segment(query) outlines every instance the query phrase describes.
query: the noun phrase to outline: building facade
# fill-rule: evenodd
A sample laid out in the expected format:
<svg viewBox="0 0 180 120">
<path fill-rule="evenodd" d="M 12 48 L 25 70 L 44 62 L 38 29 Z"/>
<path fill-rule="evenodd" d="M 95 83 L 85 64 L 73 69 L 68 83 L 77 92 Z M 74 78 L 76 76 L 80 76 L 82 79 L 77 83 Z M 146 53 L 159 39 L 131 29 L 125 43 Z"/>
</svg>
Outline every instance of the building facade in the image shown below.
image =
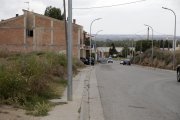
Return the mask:
<svg viewBox="0 0 180 120">
<path fill-rule="evenodd" d="M 10 51 L 19 51 L 23 52 L 40 51 L 54 51 L 62 53 L 66 53 L 66 45 L 65 28 L 64 21 L 59 20 L 49 17 L 45 16 L 32 12 L 24 10 L 23 9 L 24 14 L 19 16 L 17 14 L 16 17 L 5 20 L 0 21 L 0 48 L 2 49 L 6 49 Z M 83 51 L 83 48 L 81 44 L 83 44 L 84 38 L 83 31 L 83 27 L 73 22 L 73 56 L 80 58 L 81 55 L 81 51 Z"/>
</svg>

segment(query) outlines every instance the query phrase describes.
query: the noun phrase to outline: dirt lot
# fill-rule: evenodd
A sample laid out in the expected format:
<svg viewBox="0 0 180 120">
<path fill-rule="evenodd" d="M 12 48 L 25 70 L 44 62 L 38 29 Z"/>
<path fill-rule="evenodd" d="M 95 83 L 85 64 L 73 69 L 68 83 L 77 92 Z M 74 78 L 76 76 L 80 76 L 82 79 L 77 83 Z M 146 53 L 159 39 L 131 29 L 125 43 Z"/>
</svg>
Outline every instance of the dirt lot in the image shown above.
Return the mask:
<svg viewBox="0 0 180 120">
<path fill-rule="evenodd" d="M 39 118 L 38 117 L 30 116 L 25 114 L 25 110 L 20 109 L 16 108 L 11 107 L 13 106 L 7 106 L 4 105 L 0 106 L 0 120 L 39 120 Z"/>
</svg>

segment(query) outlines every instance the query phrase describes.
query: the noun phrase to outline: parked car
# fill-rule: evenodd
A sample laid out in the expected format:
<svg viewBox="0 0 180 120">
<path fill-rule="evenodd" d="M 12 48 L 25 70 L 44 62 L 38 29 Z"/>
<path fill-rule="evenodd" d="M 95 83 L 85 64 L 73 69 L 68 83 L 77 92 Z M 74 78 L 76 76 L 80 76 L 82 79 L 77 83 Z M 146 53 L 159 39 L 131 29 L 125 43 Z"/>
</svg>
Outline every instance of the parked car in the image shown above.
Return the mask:
<svg viewBox="0 0 180 120">
<path fill-rule="evenodd" d="M 99 59 L 98 62 L 102 64 L 106 64 L 107 63 L 107 59 L 103 58 Z"/>
<path fill-rule="evenodd" d="M 107 63 L 113 63 L 114 62 L 112 58 L 108 58 L 107 61 Z"/>
<path fill-rule="evenodd" d="M 124 60 L 122 60 L 121 59 L 120 64 L 123 64 L 124 62 Z"/>
<path fill-rule="evenodd" d="M 123 60 L 123 65 L 131 65 L 131 63 L 130 59 L 127 59 Z"/>
<path fill-rule="evenodd" d="M 180 82 L 180 65 L 178 65 L 176 70 L 177 72 L 177 82 Z"/>
<path fill-rule="evenodd" d="M 95 63 L 95 61 L 93 57 L 89 58 L 91 57 L 87 57 L 85 62 L 84 63 L 84 64 L 89 65 L 91 64 L 92 65 L 96 64 Z"/>
<path fill-rule="evenodd" d="M 83 57 L 80 57 L 80 59 L 84 64 L 87 60 L 87 59 Z"/>
</svg>

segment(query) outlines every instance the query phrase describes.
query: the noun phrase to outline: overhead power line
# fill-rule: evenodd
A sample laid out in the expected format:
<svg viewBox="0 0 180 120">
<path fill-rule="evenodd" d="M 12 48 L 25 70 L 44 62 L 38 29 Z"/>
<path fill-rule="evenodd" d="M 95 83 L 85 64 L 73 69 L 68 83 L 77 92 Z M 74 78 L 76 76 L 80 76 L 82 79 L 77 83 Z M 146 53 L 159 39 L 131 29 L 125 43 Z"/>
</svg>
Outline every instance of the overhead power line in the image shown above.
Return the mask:
<svg viewBox="0 0 180 120">
<path fill-rule="evenodd" d="M 148 0 L 140 0 L 138 1 L 131 2 L 125 3 L 117 4 L 106 6 L 100 6 L 94 7 L 80 8 L 72 8 L 75 9 L 83 10 L 90 9 L 94 9 L 107 8 L 121 6 L 131 4 L 142 2 L 147 1 Z"/>
</svg>

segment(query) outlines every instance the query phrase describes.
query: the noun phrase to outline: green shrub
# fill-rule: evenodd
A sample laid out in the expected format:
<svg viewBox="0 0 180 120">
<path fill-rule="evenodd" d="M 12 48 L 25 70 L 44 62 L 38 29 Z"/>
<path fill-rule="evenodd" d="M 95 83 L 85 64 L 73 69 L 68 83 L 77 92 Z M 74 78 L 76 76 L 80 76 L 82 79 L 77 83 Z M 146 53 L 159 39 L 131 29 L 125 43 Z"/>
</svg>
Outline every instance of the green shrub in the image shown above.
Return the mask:
<svg viewBox="0 0 180 120">
<path fill-rule="evenodd" d="M 35 105 L 33 115 L 38 116 L 43 116 L 47 115 L 49 110 L 50 110 L 50 106 L 47 102 L 46 104 L 44 101 L 41 103 L 39 102 Z"/>
<path fill-rule="evenodd" d="M 153 66 L 155 67 L 168 69 L 172 69 L 172 65 L 173 55 L 171 51 L 163 51 L 157 48 L 154 48 L 153 61 Z M 141 61 L 141 63 L 139 63 L 140 59 L 139 60 L 139 55 L 138 55 L 134 57 L 134 61 L 132 61 L 136 64 L 140 64 L 148 66 L 152 66 L 152 64 L 150 63 L 152 63 L 151 59 L 152 55 L 152 50 L 150 49 L 146 51 L 142 54 Z M 180 52 L 176 51 L 176 65 L 179 64 L 180 64 Z"/>
<path fill-rule="evenodd" d="M 24 108 L 29 111 L 34 115 L 46 115 L 49 110 L 50 106 L 48 102 L 48 99 L 57 98 L 61 96 L 62 96 L 64 90 L 67 84 L 66 77 L 67 79 L 67 60 L 65 55 L 52 52 L 43 52 L 21 53 L 11 53 L 7 51 L 5 53 L 1 52 L 0 53 L 0 104 L 16 105 Z M 78 60 L 74 59 L 73 69 L 74 73 L 77 73 L 78 68 L 83 66 Z"/>
</svg>

